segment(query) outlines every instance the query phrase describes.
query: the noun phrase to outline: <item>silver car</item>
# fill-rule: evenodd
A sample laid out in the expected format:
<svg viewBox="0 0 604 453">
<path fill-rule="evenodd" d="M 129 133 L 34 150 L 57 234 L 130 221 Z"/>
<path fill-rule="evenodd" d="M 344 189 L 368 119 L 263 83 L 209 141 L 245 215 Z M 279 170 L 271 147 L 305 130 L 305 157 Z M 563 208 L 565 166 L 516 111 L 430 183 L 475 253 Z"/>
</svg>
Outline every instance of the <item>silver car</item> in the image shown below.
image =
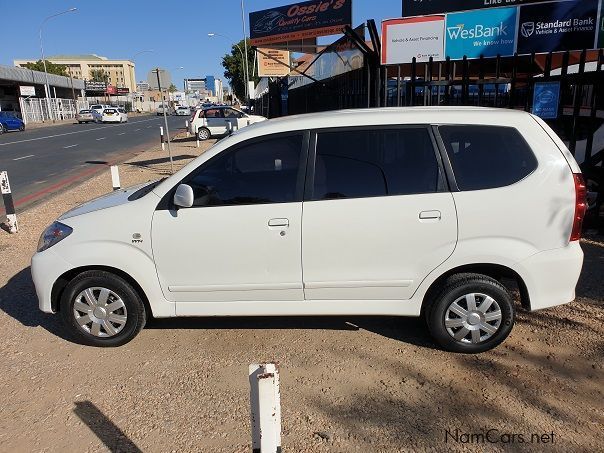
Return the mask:
<svg viewBox="0 0 604 453">
<path fill-rule="evenodd" d="M 76 115 L 76 119 L 80 125 L 82 123 L 94 122 L 95 120 L 92 110 L 82 109 Z"/>
</svg>

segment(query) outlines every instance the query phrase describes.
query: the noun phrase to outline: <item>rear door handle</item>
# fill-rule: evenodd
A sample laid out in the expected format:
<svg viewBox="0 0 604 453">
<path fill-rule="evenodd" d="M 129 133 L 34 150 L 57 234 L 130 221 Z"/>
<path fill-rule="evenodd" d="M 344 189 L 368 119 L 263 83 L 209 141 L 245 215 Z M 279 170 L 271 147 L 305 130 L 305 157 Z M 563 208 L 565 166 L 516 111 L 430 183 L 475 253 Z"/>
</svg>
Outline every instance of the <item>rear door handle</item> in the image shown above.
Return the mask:
<svg viewBox="0 0 604 453">
<path fill-rule="evenodd" d="M 421 220 L 436 219 L 441 219 L 441 212 L 438 210 L 429 210 L 427 211 L 421 211 L 419 214 L 419 219 Z"/>
<path fill-rule="evenodd" d="M 268 226 L 271 227 L 288 227 L 289 225 L 289 220 L 286 218 L 273 218 L 268 221 Z"/>
</svg>

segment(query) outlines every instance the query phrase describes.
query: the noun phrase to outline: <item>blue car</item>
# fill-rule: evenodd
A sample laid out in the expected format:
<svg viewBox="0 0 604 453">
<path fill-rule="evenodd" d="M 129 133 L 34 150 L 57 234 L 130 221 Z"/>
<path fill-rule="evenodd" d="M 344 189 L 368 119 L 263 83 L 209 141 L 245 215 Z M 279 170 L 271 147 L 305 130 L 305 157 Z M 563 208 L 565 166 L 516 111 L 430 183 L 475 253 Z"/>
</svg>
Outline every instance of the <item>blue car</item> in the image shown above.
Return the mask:
<svg viewBox="0 0 604 453">
<path fill-rule="evenodd" d="M 0 111 L 0 135 L 8 131 L 13 130 L 17 130 L 21 131 L 25 130 L 25 123 L 18 117 L 12 112 L 6 111 Z"/>
</svg>

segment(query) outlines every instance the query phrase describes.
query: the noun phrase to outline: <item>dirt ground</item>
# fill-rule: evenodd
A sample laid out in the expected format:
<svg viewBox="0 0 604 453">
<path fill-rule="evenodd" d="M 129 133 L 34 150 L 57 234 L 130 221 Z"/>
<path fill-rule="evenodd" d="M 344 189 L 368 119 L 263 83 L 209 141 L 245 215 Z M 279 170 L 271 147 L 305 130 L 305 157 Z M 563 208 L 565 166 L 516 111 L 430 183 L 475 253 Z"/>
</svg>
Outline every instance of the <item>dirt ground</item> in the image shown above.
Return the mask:
<svg viewBox="0 0 604 453">
<path fill-rule="evenodd" d="M 420 320 L 385 317 L 176 319 L 151 321 L 136 339 L 121 348 L 101 349 L 76 344 L 65 332 L 58 317 L 39 312 L 28 265 L 42 230 L 63 212 L 84 201 L 111 190 L 110 170 L 19 215 L 20 231 L 16 236 L 0 232 L 0 358 L 0 451 L 88 452 L 113 451 L 188 452 L 250 452 L 248 364 L 273 360 L 280 361 L 284 452 L 496 451 L 601 451 L 604 438 L 604 381 L 602 377 L 604 350 L 604 238 L 594 236 L 582 242 L 586 257 L 575 303 L 535 313 L 519 312 L 518 323 L 507 341 L 495 350 L 474 356 L 446 353 L 435 348 Z M 122 183 L 126 186 L 167 174 L 168 166 L 161 150 L 149 150 L 120 167 Z M 196 148 L 193 140 L 173 145 L 178 167 L 208 147 Z"/>
</svg>

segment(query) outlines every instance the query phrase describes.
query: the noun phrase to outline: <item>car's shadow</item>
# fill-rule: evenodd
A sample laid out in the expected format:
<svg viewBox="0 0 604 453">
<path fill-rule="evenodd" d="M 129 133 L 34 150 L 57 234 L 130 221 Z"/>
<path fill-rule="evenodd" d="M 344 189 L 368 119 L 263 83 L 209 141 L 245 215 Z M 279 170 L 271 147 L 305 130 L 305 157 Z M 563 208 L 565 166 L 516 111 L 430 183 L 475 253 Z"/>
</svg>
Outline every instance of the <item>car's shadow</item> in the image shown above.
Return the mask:
<svg viewBox="0 0 604 453">
<path fill-rule="evenodd" d="M 421 319 L 413 318 L 353 316 L 315 316 L 285 317 L 277 316 L 273 317 L 197 317 L 150 319 L 144 328 L 155 329 L 254 329 L 339 330 L 346 331 L 363 329 L 396 340 L 429 348 L 435 348 Z M 0 290 L 0 309 L 26 327 L 42 327 L 54 335 L 71 342 L 78 342 L 76 338 L 69 333 L 62 323 L 59 316 L 41 312 L 38 307 L 38 302 L 29 267 L 14 275 Z"/>
</svg>

